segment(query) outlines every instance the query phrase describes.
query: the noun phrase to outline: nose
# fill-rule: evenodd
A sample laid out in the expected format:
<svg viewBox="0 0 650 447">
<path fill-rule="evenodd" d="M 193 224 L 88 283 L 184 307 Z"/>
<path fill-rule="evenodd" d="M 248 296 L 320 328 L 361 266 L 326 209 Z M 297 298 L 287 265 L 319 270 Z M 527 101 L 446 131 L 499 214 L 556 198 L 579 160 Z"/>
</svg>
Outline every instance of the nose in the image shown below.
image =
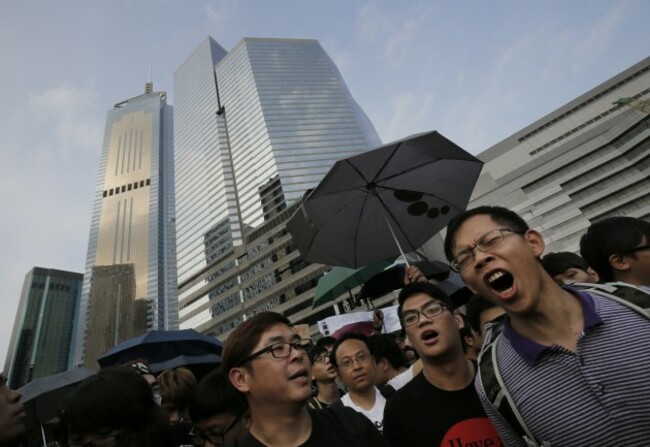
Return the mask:
<svg viewBox="0 0 650 447">
<path fill-rule="evenodd" d="M 474 249 L 474 267 L 477 271 L 482 268 L 493 259 L 493 255 L 491 253 L 480 251 L 482 250 Z"/>
</svg>

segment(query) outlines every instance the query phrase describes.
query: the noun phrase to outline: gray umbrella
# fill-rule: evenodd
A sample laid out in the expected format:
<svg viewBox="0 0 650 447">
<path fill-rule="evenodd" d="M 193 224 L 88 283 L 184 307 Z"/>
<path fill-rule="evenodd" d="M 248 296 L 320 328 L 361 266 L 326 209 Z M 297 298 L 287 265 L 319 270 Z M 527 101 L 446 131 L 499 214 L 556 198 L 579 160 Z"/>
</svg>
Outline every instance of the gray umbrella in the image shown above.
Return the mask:
<svg viewBox="0 0 650 447">
<path fill-rule="evenodd" d="M 337 162 L 320 183 L 303 202 L 287 225 L 303 257 L 311 262 L 356 268 L 376 261 L 416 250 L 448 223 L 450 219 L 465 210 L 483 163 L 437 132 L 430 132 L 413 136 Z"/>
</svg>

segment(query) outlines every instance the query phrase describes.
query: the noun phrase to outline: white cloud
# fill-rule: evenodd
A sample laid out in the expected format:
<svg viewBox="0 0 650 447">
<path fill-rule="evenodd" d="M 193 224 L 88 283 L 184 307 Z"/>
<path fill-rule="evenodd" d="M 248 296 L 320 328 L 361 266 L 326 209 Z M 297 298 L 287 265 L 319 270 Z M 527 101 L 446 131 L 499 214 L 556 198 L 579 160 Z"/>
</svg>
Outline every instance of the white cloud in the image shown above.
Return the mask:
<svg viewBox="0 0 650 447">
<path fill-rule="evenodd" d="M 67 84 L 62 84 L 59 86 L 31 96 L 28 101 L 29 112 L 34 116 L 34 124 L 43 125 L 42 130 L 46 129 L 45 124 L 54 129 L 53 139 L 48 146 L 48 150 L 55 150 L 63 156 L 70 156 L 80 150 L 96 152 L 101 145 L 103 130 L 103 117 L 99 114 L 97 104 L 99 95 L 91 84 L 78 87 L 74 87 Z"/>
<path fill-rule="evenodd" d="M 204 12 L 209 22 L 213 26 L 218 27 L 222 26 L 226 16 L 223 12 L 219 10 L 213 5 L 208 3 L 204 7 Z"/>
<path fill-rule="evenodd" d="M 415 91 L 404 91 L 388 98 L 387 103 L 383 103 L 369 111 L 383 141 L 387 142 L 403 138 L 411 134 L 429 130 L 433 130 L 435 123 L 431 122 L 432 109 L 435 103 L 435 96 L 433 92 L 427 92 L 423 95 Z"/>
</svg>

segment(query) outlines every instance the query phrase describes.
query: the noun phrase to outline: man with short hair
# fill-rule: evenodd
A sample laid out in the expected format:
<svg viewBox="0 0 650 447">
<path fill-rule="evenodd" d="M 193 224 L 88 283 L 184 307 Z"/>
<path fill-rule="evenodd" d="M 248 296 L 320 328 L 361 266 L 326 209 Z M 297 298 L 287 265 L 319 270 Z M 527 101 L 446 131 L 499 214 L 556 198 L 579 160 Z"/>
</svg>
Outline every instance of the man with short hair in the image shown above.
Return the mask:
<svg viewBox="0 0 650 447">
<path fill-rule="evenodd" d="M 483 344 L 483 338 L 485 331 L 486 324 L 504 314 L 505 311 L 501 308 L 480 295 L 474 294 L 470 299 L 466 305 L 466 309 L 467 321 L 474 332 L 479 352 Z"/>
<path fill-rule="evenodd" d="M 8 388 L 6 378 L 3 373 L 0 377 L 0 446 L 5 446 L 7 447 L 20 445 L 21 437 L 24 435 L 26 428 L 25 424 L 26 414 L 22 404 L 20 402 L 21 396 L 20 392 Z"/>
<path fill-rule="evenodd" d="M 336 370 L 330 360 L 330 351 L 324 346 L 316 346 L 310 351 L 309 356 L 311 363 L 311 372 L 312 382 L 316 387 L 316 393 L 308 402 L 308 407 L 316 409 L 325 408 L 333 404 L 340 402 L 341 394 L 336 382 L 337 376 Z"/>
<path fill-rule="evenodd" d="M 352 332 L 345 334 L 337 340 L 331 354 L 331 360 L 341 380 L 348 390 L 348 394 L 344 395 L 341 400 L 342 404 L 359 412 L 368 418 L 381 433 L 383 429 L 383 416 L 386 399 L 375 385 L 376 368 L 377 366 L 375 358 L 371 352 L 366 335 Z"/>
<path fill-rule="evenodd" d="M 406 371 L 410 365 L 409 365 L 403 352 L 396 340 L 390 334 L 374 334 L 367 338 L 370 350 L 376 360 L 377 365 L 374 384 L 379 387 L 384 386 L 392 379 Z"/>
<path fill-rule="evenodd" d="M 603 282 L 624 282 L 635 286 L 650 287 L 650 222 L 630 217 L 610 217 L 592 223 L 580 240 L 580 249 L 581 255 L 590 266 L 596 271 Z"/>
<path fill-rule="evenodd" d="M 569 285 L 573 283 L 596 283 L 600 280 L 598 275 L 581 256 L 571 252 L 556 252 L 545 255 L 541 260 L 542 265 L 552 278 L 561 286 L 565 284 Z"/>
<path fill-rule="evenodd" d="M 483 404 L 505 444 L 509 446 L 531 445 L 524 438 L 544 446 L 621 445 L 646 445 L 650 435 L 650 389 L 645 378 L 650 367 L 650 357 L 646 355 L 650 348 L 650 320 L 638 311 L 605 296 L 558 286 L 538 261 L 545 247 L 542 235 L 529 227 L 519 215 L 505 208 L 484 206 L 463 213 L 449 223 L 445 243 L 445 253 L 452 266 L 472 291 L 483 296 L 506 311 L 502 332 L 492 348 L 496 362 L 492 365 L 500 376 L 525 425 L 526 434 L 520 436 L 513 428 L 512 420 L 498 412 L 477 378 L 476 385 Z"/>
<path fill-rule="evenodd" d="M 189 407 L 189 414 L 194 424 L 188 436 L 196 446 L 205 447 L 221 447 L 236 440 L 246 432 L 250 423 L 246 401 L 240 393 L 232 387 L 227 376 L 219 369 L 210 372 L 200 380 L 196 388 L 194 397 Z"/>
<path fill-rule="evenodd" d="M 238 325 L 225 342 L 222 357 L 222 366 L 234 387 L 246 397 L 252 421 L 250 431 L 232 445 L 241 447 L 260 446 L 278 447 L 351 446 L 387 446 L 386 442 L 369 421 L 361 415 L 347 408 L 327 408 L 319 410 L 308 410 L 306 403 L 311 395 L 310 364 L 300 338 L 287 318 L 280 314 L 272 312 L 262 312 Z"/>
<path fill-rule="evenodd" d="M 398 313 L 399 319 L 410 341 L 422 360 L 424 370 L 387 401 L 384 419 L 384 433 L 393 446 L 433 445 L 437 446 L 500 445 L 498 435 L 486 416 L 473 385 L 476 367 L 464 354 L 459 330 L 464 322 L 443 291 L 430 283 L 413 283 L 404 287 L 399 295 Z"/>
</svg>

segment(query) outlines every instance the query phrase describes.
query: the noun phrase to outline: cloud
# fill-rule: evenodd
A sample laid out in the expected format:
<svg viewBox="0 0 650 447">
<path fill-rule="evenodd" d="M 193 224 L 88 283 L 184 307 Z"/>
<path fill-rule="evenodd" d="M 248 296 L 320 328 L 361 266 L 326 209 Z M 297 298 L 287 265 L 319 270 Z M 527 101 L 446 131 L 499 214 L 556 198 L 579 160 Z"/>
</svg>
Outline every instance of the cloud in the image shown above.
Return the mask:
<svg viewBox="0 0 650 447">
<path fill-rule="evenodd" d="M 406 137 L 411 134 L 429 130 L 432 130 L 433 124 L 430 119 L 435 101 L 435 96 L 433 92 L 427 92 L 423 95 L 415 91 L 403 91 L 388 97 L 387 104 L 383 103 L 377 108 L 371 107 L 370 113 L 383 142 L 387 142 Z"/>
<path fill-rule="evenodd" d="M 28 112 L 34 116 L 33 121 L 35 125 L 41 125 L 41 131 L 51 127 L 54 131 L 53 137 L 48 146 L 48 150 L 54 149 L 61 155 L 69 157 L 80 150 L 96 152 L 101 145 L 103 130 L 103 117 L 97 112 L 98 94 L 92 85 L 86 85 L 79 87 L 74 87 L 64 83 L 59 86 L 31 96 L 28 101 Z"/>
<path fill-rule="evenodd" d="M 204 12 L 207 18 L 209 23 L 213 26 L 217 27 L 221 27 L 226 18 L 226 14 L 221 11 L 216 9 L 214 5 L 207 3 L 204 6 Z"/>
</svg>

